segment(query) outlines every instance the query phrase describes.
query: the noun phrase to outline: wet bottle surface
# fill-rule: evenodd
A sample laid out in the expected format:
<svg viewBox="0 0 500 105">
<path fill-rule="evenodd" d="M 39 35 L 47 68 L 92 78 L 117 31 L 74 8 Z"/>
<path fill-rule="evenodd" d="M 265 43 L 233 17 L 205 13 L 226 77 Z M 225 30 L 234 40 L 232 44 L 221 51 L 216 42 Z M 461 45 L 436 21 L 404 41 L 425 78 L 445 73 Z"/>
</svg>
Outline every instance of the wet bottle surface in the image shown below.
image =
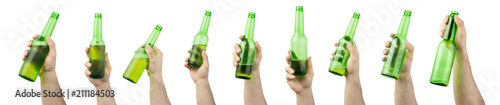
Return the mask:
<svg viewBox="0 0 500 105">
<path fill-rule="evenodd" d="M 208 42 L 208 36 L 207 34 L 209 26 L 211 15 L 211 11 L 208 11 L 208 9 L 205 13 L 202 24 L 200 28 L 200 31 L 197 33 L 193 42 L 193 44 L 190 55 L 188 59 L 188 65 L 194 66 L 195 67 L 199 67 L 203 64 L 202 51 L 206 50 L 206 49 Z"/>
<path fill-rule="evenodd" d="M 353 42 L 353 38 L 358 24 L 360 14 L 356 12 L 355 12 L 352 17 L 345 35 L 339 41 L 337 47 L 333 56 L 333 60 L 332 60 L 328 71 L 336 75 L 343 76 L 346 72 L 347 66 L 347 62 L 350 56 L 350 53 L 347 47 L 348 42 L 349 43 L 354 44 Z"/>
<path fill-rule="evenodd" d="M 295 21 L 294 34 L 291 40 L 291 48 L 290 67 L 294 70 L 294 74 L 292 75 L 299 76 L 303 76 L 307 74 L 308 72 L 308 67 L 307 48 L 307 39 L 304 33 L 304 21 L 303 6 L 297 6 L 296 9 L 295 17 Z"/>
<path fill-rule="evenodd" d="M 411 11 L 409 10 L 405 10 L 404 14 L 401 21 L 397 34 L 394 36 L 390 42 L 389 48 L 387 49 L 388 51 L 386 58 L 381 74 L 386 77 L 394 79 L 398 79 L 400 74 L 407 51 L 406 44 L 406 37 L 408 30 L 410 21 Z"/>
<path fill-rule="evenodd" d="M 239 60 L 238 65 L 236 68 L 235 78 L 246 79 L 251 79 L 253 68 L 254 61 L 255 55 L 255 43 L 253 39 L 255 24 L 255 14 L 254 12 L 250 12 L 248 16 L 247 22 L 246 25 L 245 34 L 240 43 L 239 46 L 241 50 L 241 53 L 238 54 L 240 61 Z"/>
<path fill-rule="evenodd" d="M 93 39 L 89 47 L 89 62 L 90 62 L 92 66 L 88 69 L 91 73 L 92 74 L 88 76 L 91 78 L 98 79 L 100 78 L 103 78 L 105 74 L 105 45 L 103 40 L 102 39 L 102 14 L 100 13 L 96 13 L 95 15 L 94 26 Z"/>
<path fill-rule="evenodd" d="M 57 12 L 53 12 L 50 17 L 40 36 L 38 38 L 34 39 L 22 66 L 19 72 L 19 76 L 29 81 L 34 82 L 37 78 L 40 71 L 43 67 L 44 63 L 49 51 L 49 46 L 47 45 L 46 38 L 49 36 L 51 36 L 57 22 L 59 15 Z"/>
<path fill-rule="evenodd" d="M 448 85 L 453 66 L 455 55 L 456 50 L 455 39 L 457 30 L 457 26 L 454 19 L 455 16 L 459 13 L 455 11 L 452 11 L 449 18 L 448 19 L 448 23 L 444 34 L 443 39 L 439 44 L 435 59 L 431 76 L 430 81 L 430 83 L 441 86 L 446 86 Z"/>
<path fill-rule="evenodd" d="M 151 34 L 148 38 L 145 44 L 139 48 L 137 50 L 133 58 L 126 69 L 123 75 L 124 78 L 129 81 L 135 84 L 138 81 L 142 74 L 144 70 L 147 66 L 149 62 L 149 58 L 147 54 L 145 49 L 145 45 L 149 45 L 149 46 L 153 47 L 162 29 L 162 26 L 158 25 L 157 25 Z"/>
</svg>

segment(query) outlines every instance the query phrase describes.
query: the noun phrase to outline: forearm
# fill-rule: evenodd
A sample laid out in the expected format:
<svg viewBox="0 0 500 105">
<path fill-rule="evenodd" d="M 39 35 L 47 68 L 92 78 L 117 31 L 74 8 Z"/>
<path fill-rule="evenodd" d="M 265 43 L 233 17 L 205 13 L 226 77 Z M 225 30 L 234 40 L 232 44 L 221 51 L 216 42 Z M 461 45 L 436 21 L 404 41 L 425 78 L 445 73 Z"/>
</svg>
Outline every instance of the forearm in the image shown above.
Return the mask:
<svg viewBox="0 0 500 105">
<path fill-rule="evenodd" d="M 361 86 L 359 78 L 359 74 L 353 74 L 349 75 L 346 75 L 346 82 L 344 98 L 344 104 L 347 105 L 364 105 L 364 99 L 363 99 Z"/>
<path fill-rule="evenodd" d="M 395 81 L 395 105 L 417 105 L 417 104 L 414 92 L 412 80 L 411 73 L 407 72 L 409 73 L 402 73 L 400 74 L 400 78 Z"/>
<path fill-rule="evenodd" d="M 197 100 L 197 104 L 200 105 L 215 105 L 215 104 L 212 93 L 208 80 L 209 79 L 201 79 L 196 81 L 196 86 Z"/>
<path fill-rule="evenodd" d="M 483 105 L 485 104 L 483 99 L 477 87 L 472 74 L 469 60 L 467 52 L 465 48 L 461 49 L 463 50 L 457 50 L 455 58 L 454 71 L 454 91 L 455 101 L 457 105 Z"/>
<path fill-rule="evenodd" d="M 265 99 L 263 94 L 261 82 L 260 78 L 260 74 L 258 70 L 254 70 L 252 76 L 253 77 L 249 80 L 245 80 L 244 93 L 244 101 L 245 105 L 267 105 L 267 103 Z"/>
<path fill-rule="evenodd" d="M 163 79 L 161 75 L 162 74 L 154 75 L 156 74 L 151 74 L 150 77 L 150 104 L 153 105 L 169 105 L 171 104 L 167 95 L 166 89 L 164 85 Z"/>
<path fill-rule="evenodd" d="M 42 92 L 46 91 L 55 92 L 60 92 L 62 91 L 59 84 L 55 70 L 51 70 L 49 71 L 44 71 L 40 73 L 40 80 Z M 50 97 L 46 96 L 48 97 L 42 97 L 42 104 L 45 105 L 66 105 L 66 104 L 63 97 Z"/>
<path fill-rule="evenodd" d="M 310 88 L 306 89 L 303 91 L 296 94 L 297 105 L 313 105 L 315 104 L 313 96 L 312 90 L 313 89 Z"/>
<path fill-rule="evenodd" d="M 97 97 L 97 105 L 116 105 L 114 97 Z M 96 88 L 95 86 L 96 90 L 102 90 L 106 91 L 107 90 L 111 90 L 111 87 L 109 83 L 105 83 L 101 86 L 96 86 Z"/>
</svg>

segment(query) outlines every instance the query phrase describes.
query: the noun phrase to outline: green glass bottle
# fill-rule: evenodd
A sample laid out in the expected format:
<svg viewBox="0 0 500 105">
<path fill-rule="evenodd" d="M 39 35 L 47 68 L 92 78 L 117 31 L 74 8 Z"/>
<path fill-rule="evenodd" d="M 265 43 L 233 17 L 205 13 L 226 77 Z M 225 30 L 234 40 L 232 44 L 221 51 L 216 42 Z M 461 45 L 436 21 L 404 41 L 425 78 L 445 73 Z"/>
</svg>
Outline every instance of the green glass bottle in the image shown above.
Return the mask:
<svg viewBox="0 0 500 105">
<path fill-rule="evenodd" d="M 342 37 L 339 41 L 333 57 L 333 59 L 331 63 L 328 71 L 336 75 L 343 76 L 346 72 L 347 62 L 350 56 L 350 53 L 347 47 L 348 42 L 349 43 L 354 44 L 353 42 L 353 38 L 358 24 L 360 14 L 356 12 L 354 12 L 353 16 L 350 21 L 349 25 L 344 37 Z"/>
<path fill-rule="evenodd" d="M 93 38 L 90 44 L 89 49 L 89 60 L 92 66 L 88 69 L 91 73 L 92 74 L 88 76 L 91 78 L 98 79 L 100 78 L 103 78 L 105 74 L 105 45 L 103 40 L 102 39 L 102 24 L 101 13 L 95 13 L 94 28 Z"/>
<path fill-rule="evenodd" d="M 439 44 L 434 63 L 432 74 L 430 79 L 430 83 L 441 86 L 446 86 L 448 85 L 453 66 L 455 55 L 456 49 L 455 40 L 457 29 L 457 25 L 455 22 L 454 17 L 458 15 L 458 12 L 454 11 L 452 11 L 448 19 L 448 23 L 446 27 L 446 29 L 444 33 L 443 39 Z"/>
<path fill-rule="evenodd" d="M 149 62 L 149 58 L 147 54 L 145 49 L 145 45 L 149 45 L 149 46 L 153 47 L 162 29 L 162 26 L 158 25 L 157 25 L 149 37 L 144 45 L 137 49 L 137 50 L 132 60 L 129 64 L 123 75 L 124 78 L 135 84 L 139 79 L 143 72 L 146 68 Z"/>
<path fill-rule="evenodd" d="M 381 74 L 384 76 L 395 79 L 398 79 L 401 71 L 406 54 L 407 49 L 406 46 L 406 38 L 409 26 L 410 21 L 411 11 L 409 10 L 405 10 L 404 14 L 401 21 L 397 34 L 391 40 L 389 48 L 387 49 L 388 51 L 384 65 Z"/>
<path fill-rule="evenodd" d="M 46 41 L 47 36 L 51 36 L 57 22 L 59 15 L 57 12 L 53 12 L 49 18 L 49 19 L 41 34 L 38 38 L 34 39 L 26 57 L 25 56 L 24 62 L 19 72 L 19 76 L 29 81 L 34 82 L 36 79 L 40 71 L 43 67 L 46 57 L 49 51 L 49 47 Z"/>
<path fill-rule="evenodd" d="M 255 43 L 253 39 L 255 24 L 255 13 L 253 12 L 249 12 L 245 30 L 245 35 L 241 41 L 239 45 L 240 49 L 241 49 L 241 53 L 239 53 L 239 56 L 240 60 L 236 69 L 236 73 L 235 76 L 236 78 L 245 79 L 251 79 L 254 61 L 255 53 L 256 53 L 255 48 L 256 48 Z"/>
<path fill-rule="evenodd" d="M 199 67 L 203 64 L 202 51 L 206 50 L 206 47 L 208 43 L 208 39 L 209 39 L 207 34 L 211 17 L 211 11 L 208 11 L 208 9 L 205 13 L 202 24 L 200 30 L 196 35 L 194 39 L 193 44 L 190 55 L 188 61 L 188 65 L 194 66 L 195 67 Z"/>
<path fill-rule="evenodd" d="M 294 75 L 297 76 L 303 76 L 307 74 L 308 72 L 308 66 L 307 47 L 307 39 L 304 33 L 304 23 L 303 6 L 298 6 L 296 7 L 295 18 L 295 23 L 294 34 L 291 40 L 291 49 L 290 66 L 294 71 Z"/>
</svg>

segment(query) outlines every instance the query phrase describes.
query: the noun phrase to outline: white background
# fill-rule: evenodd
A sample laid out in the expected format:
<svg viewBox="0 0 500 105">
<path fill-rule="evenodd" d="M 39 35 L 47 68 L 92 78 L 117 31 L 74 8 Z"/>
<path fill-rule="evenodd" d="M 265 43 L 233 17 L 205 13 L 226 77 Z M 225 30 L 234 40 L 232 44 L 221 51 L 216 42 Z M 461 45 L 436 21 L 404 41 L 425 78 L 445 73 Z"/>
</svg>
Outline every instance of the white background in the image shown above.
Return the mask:
<svg viewBox="0 0 500 105">
<path fill-rule="evenodd" d="M 305 32 L 309 42 L 308 56 L 312 56 L 315 74 L 313 88 L 315 102 L 319 105 L 343 104 L 345 78 L 327 72 L 330 63 L 329 59 L 334 49 L 333 45 L 344 34 L 353 12 L 359 12 L 361 16 L 355 37 L 360 53 L 360 77 L 365 103 L 372 105 L 385 105 L 394 103 L 394 81 L 380 75 L 383 63 L 381 59 L 385 41 L 390 40 L 389 33 L 396 32 L 404 9 L 413 11 L 407 39 L 415 46 L 415 51 L 412 72 L 414 86 L 417 102 L 423 105 L 454 105 L 453 86 L 452 81 L 447 88 L 430 84 L 429 80 L 438 43 L 442 40 L 439 36 L 439 28 L 444 16 L 455 10 L 459 12 L 467 30 L 467 46 L 475 80 L 486 103 L 492 105 L 500 105 L 500 69 L 496 67 L 499 63 L 498 39 L 499 39 L 498 2 L 482 0 L 455 1 L 417 0 L 354 0 L 348 1 L 312 0 L 306 1 L 284 0 L 184 0 L 150 1 L 121 0 L 111 1 L 85 0 L 2 0 L 0 4 L 0 40 L 2 76 L 0 90 L 1 102 L 8 104 L 41 104 L 41 98 L 24 98 L 14 97 L 17 89 L 40 89 L 39 77 L 35 82 L 29 82 L 19 77 L 18 72 L 23 62 L 21 59 L 27 43 L 33 35 L 40 33 L 52 10 L 61 13 L 52 37 L 57 47 L 57 72 L 61 89 L 95 89 L 84 75 L 84 62 L 88 60 L 83 50 L 89 46 L 92 37 L 94 13 L 98 12 L 103 13 L 103 36 L 112 66 L 111 85 L 116 91 L 116 102 L 121 105 L 149 105 L 149 80 L 145 72 L 137 84 L 133 84 L 121 77 L 137 48 L 144 43 L 157 23 L 164 27 L 156 44 L 164 53 L 163 75 L 168 95 L 172 104 L 183 105 L 196 105 L 195 83 L 191 80 L 188 71 L 183 65 L 195 35 L 199 29 L 205 10 L 213 11 L 208 34 L 210 38 L 207 50 L 210 61 L 210 83 L 216 103 L 220 105 L 243 105 L 243 80 L 234 78 L 235 67 L 231 63 L 234 43 L 239 43 L 238 36 L 243 34 L 248 12 L 256 12 L 255 40 L 260 42 L 263 48 L 263 55 L 261 71 L 262 85 L 267 102 L 271 105 L 291 105 L 296 103 L 295 94 L 286 83 L 285 60 L 293 32 L 295 6 L 303 4 L 305 16 Z M 70 98 L 65 101 L 71 105 L 82 105 L 95 104 L 96 98 Z"/>
</svg>

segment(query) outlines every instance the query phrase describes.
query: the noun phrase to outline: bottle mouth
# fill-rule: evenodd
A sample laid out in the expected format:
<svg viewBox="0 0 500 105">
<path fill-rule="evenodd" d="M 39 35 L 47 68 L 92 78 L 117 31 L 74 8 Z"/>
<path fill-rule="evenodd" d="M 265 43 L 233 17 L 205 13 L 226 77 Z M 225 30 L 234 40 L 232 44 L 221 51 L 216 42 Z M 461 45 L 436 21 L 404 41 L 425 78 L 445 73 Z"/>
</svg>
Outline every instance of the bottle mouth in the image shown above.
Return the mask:
<svg viewBox="0 0 500 105">
<path fill-rule="evenodd" d="M 451 11 L 451 14 L 453 15 L 457 15 L 460 14 L 456 11 Z"/>
<path fill-rule="evenodd" d="M 251 18 L 255 18 L 255 13 L 253 12 L 249 12 L 248 17 Z"/>
<path fill-rule="evenodd" d="M 101 15 L 103 14 L 99 13 L 95 13 L 95 17 L 97 18 L 101 18 Z"/>
<path fill-rule="evenodd" d="M 162 26 L 158 24 L 157 24 L 155 28 L 155 30 L 161 31 L 162 30 Z"/>
<path fill-rule="evenodd" d="M 354 12 L 353 17 L 354 18 L 359 19 L 360 15 L 358 12 Z"/>
<path fill-rule="evenodd" d="M 405 10 L 404 13 L 405 16 L 411 16 L 411 13 L 413 13 L 409 10 Z"/>
<path fill-rule="evenodd" d="M 208 10 L 205 12 L 206 17 L 207 16 L 211 16 L 211 14 L 212 12 Z"/>
<path fill-rule="evenodd" d="M 58 19 L 59 15 L 59 13 L 58 13 L 54 11 L 53 13 L 52 11 L 51 18 L 53 18 Z"/>
<path fill-rule="evenodd" d="M 303 6 L 296 6 L 296 11 L 298 11 L 302 12 L 303 10 Z"/>
</svg>

